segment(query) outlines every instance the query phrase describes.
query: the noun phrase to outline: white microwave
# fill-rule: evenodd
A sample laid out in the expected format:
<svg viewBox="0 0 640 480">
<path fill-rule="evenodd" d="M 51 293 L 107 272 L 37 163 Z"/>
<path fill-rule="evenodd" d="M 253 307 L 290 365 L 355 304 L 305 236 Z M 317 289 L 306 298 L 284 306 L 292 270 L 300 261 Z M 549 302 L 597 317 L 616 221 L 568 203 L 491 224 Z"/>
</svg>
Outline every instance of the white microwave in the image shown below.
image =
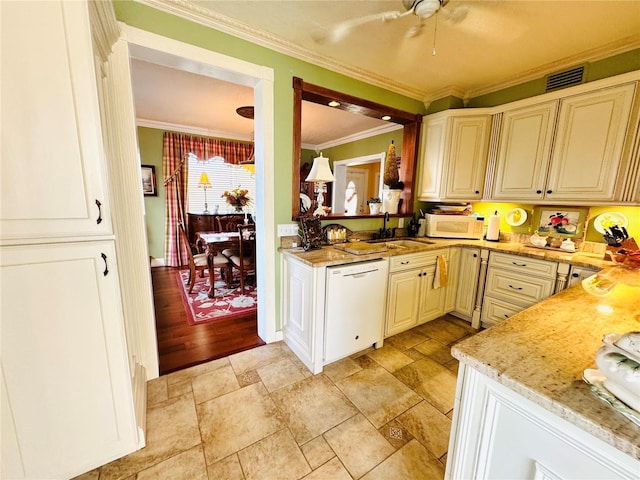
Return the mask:
<svg viewBox="0 0 640 480">
<path fill-rule="evenodd" d="M 426 224 L 425 233 L 427 237 L 449 238 L 472 239 L 483 240 L 484 217 L 480 217 L 468 215 L 448 215 L 426 214 Z"/>
</svg>

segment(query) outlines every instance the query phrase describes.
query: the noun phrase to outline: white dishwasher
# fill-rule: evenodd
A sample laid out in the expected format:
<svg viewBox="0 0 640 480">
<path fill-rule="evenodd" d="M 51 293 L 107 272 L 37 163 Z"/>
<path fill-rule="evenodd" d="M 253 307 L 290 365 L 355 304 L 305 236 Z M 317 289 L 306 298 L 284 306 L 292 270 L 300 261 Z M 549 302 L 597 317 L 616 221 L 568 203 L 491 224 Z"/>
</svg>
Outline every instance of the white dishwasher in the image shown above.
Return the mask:
<svg viewBox="0 0 640 480">
<path fill-rule="evenodd" d="M 375 344 L 382 345 L 385 313 L 388 272 L 388 258 L 330 267 L 326 268 L 326 276 L 324 355 L 324 365 L 367 348 Z"/>
</svg>

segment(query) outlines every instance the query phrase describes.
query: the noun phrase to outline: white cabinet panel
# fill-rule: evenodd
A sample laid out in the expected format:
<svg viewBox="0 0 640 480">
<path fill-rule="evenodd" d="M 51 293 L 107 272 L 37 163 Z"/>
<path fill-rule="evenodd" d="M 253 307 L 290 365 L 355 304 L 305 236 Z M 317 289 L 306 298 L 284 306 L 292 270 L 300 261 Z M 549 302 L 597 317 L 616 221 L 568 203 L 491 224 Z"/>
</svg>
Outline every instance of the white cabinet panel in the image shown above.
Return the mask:
<svg viewBox="0 0 640 480">
<path fill-rule="evenodd" d="M 389 277 L 388 297 L 387 306 L 387 322 L 385 332 L 385 336 L 389 336 L 394 335 L 417 325 L 418 319 L 421 279 L 421 269 L 414 269 L 405 271 L 391 273 Z"/>
<path fill-rule="evenodd" d="M 544 198 L 547 174 L 556 116 L 558 100 L 523 108 L 503 112 L 500 136 L 500 143 L 497 162 L 495 186 L 492 195 L 492 199 L 540 200 Z"/>
<path fill-rule="evenodd" d="M 453 110 L 425 117 L 423 123 L 423 136 L 421 151 L 423 156 L 420 175 L 419 200 L 425 201 L 446 200 L 456 201 L 481 199 L 483 193 L 489 138 L 490 115 L 475 112 Z"/>
<path fill-rule="evenodd" d="M 462 248 L 460 254 L 460 258 L 457 289 L 454 312 L 467 320 L 471 320 L 475 306 L 475 302 L 480 268 L 480 249 L 470 248 Z"/>
<path fill-rule="evenodd" d="M 446 178 L 443 198 L 454 200 L 477 200 L 482 198 L 487 160 L 487 151 L 488 147 L 490 118 L 487 114 L 471 117 L 451 118 L 451 132 L 448 138 L 449 153 L 445 160 L 446 170 Z"/>
<path fill-rule="evenodd" d="M 138 443 L 126 343 L 124 334 L 114 246 L 111 241 L 98 242 L 3 247 L 1 261 L 2 300 L 1 311 L 2 345 L 2 369 L 6 386 L 6 399 L 12 415 L 22 466 L 28 478 L 65 478 L 84 472 L 135 450 Z M 19 472 L 3 471 L 8 477 L 19 476 Z M 3 469 L 13 469 L 17 466 L 3 463 Z"/>
<path fill-rule="evenodd" d="M 614 199 L 615 184 L 620 165 L 636 86 L 631 84 L 619 86 L 564 99 L 561 104 L 558 122 L 558 129 L 551 164 L 547 196 L 551 200 L 570 200 L 577 199 L 593 201 L 609 201 Z"/>
<path fill-rule="evenodd" d="M 2 158 L 0 230 L 3 241 L 16 243 L 15 239 L 41 237 L 64 237 L 111 233 L 111 221 L 106 210 L 107 201 L 102 167 L 103 151 L 88 14 L 85 2 L 61 1 L 42 2 L 0 2 L 2 54 L 1 58 L 2 80 L 1 84 Z"/>
<path fill-rule="evenodd" d="M 640 462 L 556 415 L 465 365 L 460 364 L 451 436 L 445 476 L 446 480 L 461 479 L 544 479 L 636 479 L 640 470 Z"/>
</svg>

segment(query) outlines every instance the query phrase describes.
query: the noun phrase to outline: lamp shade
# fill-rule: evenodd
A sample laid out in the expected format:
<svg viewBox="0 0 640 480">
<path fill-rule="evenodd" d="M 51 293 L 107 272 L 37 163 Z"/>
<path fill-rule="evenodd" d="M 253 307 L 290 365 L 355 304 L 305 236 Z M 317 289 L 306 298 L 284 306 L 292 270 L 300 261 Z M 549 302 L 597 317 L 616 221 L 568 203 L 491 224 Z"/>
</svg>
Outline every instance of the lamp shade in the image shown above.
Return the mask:
<svg viewBox="0 0 640 480">
<path fill-rule="evenodd" d="M 322 156 L 322 152 L 319 157 L 314 158 L 313 164 L 310 172 L 305 181 L 310 182 L 332 182 L 336 180 L 332 173 L 328 162 L 328 158 Z"/>
<path fill-rule="evenodd" d="M 206 188 L 211 187 L 211 184 L 206 173 L 207 172 L 202 172 L 202 173 L 199 180 L 198 186 L 201 188 Z"/>
</svg>

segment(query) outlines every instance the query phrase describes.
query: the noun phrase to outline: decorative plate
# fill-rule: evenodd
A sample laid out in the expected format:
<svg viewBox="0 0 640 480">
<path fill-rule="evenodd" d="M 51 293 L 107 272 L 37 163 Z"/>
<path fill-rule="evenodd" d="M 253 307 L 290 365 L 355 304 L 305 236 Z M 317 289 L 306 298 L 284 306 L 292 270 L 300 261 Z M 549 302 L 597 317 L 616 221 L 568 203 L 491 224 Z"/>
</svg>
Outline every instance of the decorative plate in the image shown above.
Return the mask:
<svg viewBox="0 0 640 480">
<path fill-rule="evenodd" d="M 597 231 L 602 234 L 605 234 L 606 232 L 605 228 L 609 228 L 614 225 L 616 225 L 619 227 L 628 227 L 628 220 L 624 214 L 616 212 L 606 212 L 597 216 L 594 220 L 594 226 Z"/>
<path fill-rule="evenodd" d="M 302 206 L 305 211 L 308 211 L 312 204 L 310 197 L 303 193 L 300 193 L 300 199 Z"/>
<path fill-rule="evenodd" d="M 506 219 L 507 223 L 511 226 L 519 226 L 523 224 L 527 220 L 528 216 L 527 212 L 520 208 L 516 208 L 511 210 L 507 214 Z"/>
<path fill-rule="evenodd" d="M 583 373 L 583 380 L 590 386 L 591 390 L 598 398 L 606 403 L 637 425 L 640 426 L 640 414 L 629 407 L 618 399 L 608 390 L 606 388 L 603 383 L 606 378 L 598 369 L 586 369 Z"/>
</svg>

